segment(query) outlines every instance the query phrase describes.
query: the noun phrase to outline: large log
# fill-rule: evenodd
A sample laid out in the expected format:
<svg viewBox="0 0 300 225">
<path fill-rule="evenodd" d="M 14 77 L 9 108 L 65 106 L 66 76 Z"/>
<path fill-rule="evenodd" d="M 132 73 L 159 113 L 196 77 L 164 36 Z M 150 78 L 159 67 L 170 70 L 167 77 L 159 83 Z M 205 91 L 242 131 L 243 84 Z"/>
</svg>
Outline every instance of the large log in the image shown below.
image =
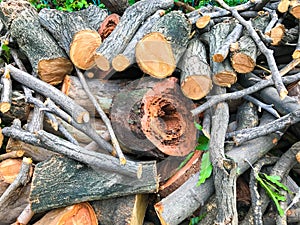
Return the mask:
<svg viewBox="0 0 300 225">
<path fill-rule="evenodd" d="M 156 191 L 158 187 L 155 162 L 148 162 L 143 164 L 143 170 L 140 179 L 125 176 L 114 172 L 98 170 L 96 171 L 91 168 L 76 161 L 63 157 L 52 157 L 52 158 L 36 165 L 32 181 L 30 199 L 33 212 L 40 212 L 59 207 L 63 207 L 68 205 L 85 201 L 99 200 L 133 194 L 144 193 L 152 193 Z"/>
<path fill-rule="evenodd" d="M 184 97 L 175 78 L 166 79 L 161 81 L 148 77 L 131 83 L 126 90 L 117 95 L 114 101 L 111 112 L 112 122 L 117 137 L 121 145 L 123 145 L 128 152 L 143 155 L 154 154 L 155 146 L 162 152 L 169 155 L 175 155 L 180 156 L 185 155 L 194 149 L 196 142 L 196 130 L 189 112 L 193 107 L 192 101 Z"/>
<path fill-rule="evenodd" d="M 66 51 L 74 65 L 79 68 L 85 70 L 91 68 L 94 64 L 94 59 L 93 57 L 96 49 L 101 43 L 101 38 L 99 34 L 96 30 L 100 25 L 107 15 L 107 11 L 95 6 L 90 6 L 89 8 L 78 12 L 63 12 L 58 10 L 52 9 L 42 9 L 39 13 L 40 22 L 45 29 L 49 31 L 58 42 L 61 47 Z"/>
<path fill-rule="evenodd" d="M 156 11 L 160 9 L 167 9 L 173 5 L 173 1 L 169 0 L 153 0 L 149 1 L 145 0 L 142 0 L 137 2 L 133 5 L 127 8 L 122 17 L 120 21 L 114 30 L 104 41 L 101 45 L 97 48 L 96 53 L 94 58 L 97 65 L 101 70 L 106 71 L 110 70 L 110 64 L 113 58 L 124 50 L 126 46 L 132 38 L 139 27 L 144 20 L 151 15 Z"/>
<path fill-rule="evenodd" d="M 65 75 L 71 73 L 73 66 L 61 48 L 57 44 L 50 34 L 42 28 L 39 22 L 38 15 L 34 8 L 26 1 L 19 1 L 12 0 L 4 2 L 4 1 L 0 3 L 1 12 L 6 19 L 10 21 L 9 26 L 12 37 L 16 40 L 19 46 L 28 58 L 35 73 L 43 80 L 54 85 L 60 83 L 63 79 Z"/>
<path fill-rule="evenodd" d="M 223 45 L 226 38 L 228 36 L 235 26 L 236 22 L 231 20 L 230 21 L 226 21 L 221 23 L 216 24 L 212 29 L 209 34 L 210 57 L 211 61 L 210 63 L 213 75 L 212 74 L 213 82 L 216 84 L 220 86 L 229 87 L 237 81 L 237 78 L 236 73 L 231 66 L 229 59 L 227 58 L 223 61 L 219 63 L 212 60 L 216 50 L 220 48 Z"/>
<path fill-rule="evenodd" d="M 184 95 L 193 100 L 198 100 L 202 98 L 208 94 L 212 87 L 211 72 L 210 67 L 207 62 L 206 58 L 207 58 L 205 46 L 198 38 L 195 38 L 190 41 L 186 51 L 183 56 L 181 62 L 180 66 L 181 72 L 181 78 L 180 82 L 181 84 L 181 89 Z"/>
<path fill-rule="evenodd" d="M 187 46 L 190 35 L 191 29 L 191 25 L 189 21 L 181 11 L 172 11 L 159 19 L 152 29 L 151 33 L 147 34 L 140 40 L 136 46 L 136 59 L 139 66 L 142 71 L 154 77 L 159 78 L 164 78 L 171 75 L 174 71 L 179 60 L 183 54 Z"/>
</svg>

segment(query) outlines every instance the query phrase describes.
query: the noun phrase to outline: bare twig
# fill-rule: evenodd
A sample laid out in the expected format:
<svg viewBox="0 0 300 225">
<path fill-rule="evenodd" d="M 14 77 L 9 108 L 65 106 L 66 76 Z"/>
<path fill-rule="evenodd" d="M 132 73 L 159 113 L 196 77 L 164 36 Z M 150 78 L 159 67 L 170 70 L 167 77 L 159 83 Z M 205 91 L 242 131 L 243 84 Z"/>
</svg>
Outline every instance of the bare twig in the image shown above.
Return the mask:
<svg viewBox="0 0 300 225">
<path fill-rule="evenodd" d="M 273 55 L 273 51 L 267 48 L 263 42 L 261 40 L 259 36 L 252 26 L 250 22 L 241 17 L 236 9 L 232 7 L 230 7 L 222 0 L 217 0 L 218 3 L 223 7 L 232 13 L 232 14 L 248 31 L 250 35 L 257 45 L 262 53 L 265 55 L 270 69 L 272 73 L 272 78 L 274 82 L 274 84 L 279 94 L 281 99 L 283 99 L 287 96 L 288 92 L 283 83 L 279 72 Z"/>
<path fill-rule="evenodd" d="M 109 119 L 105 113 L 100 106 L 98 102 L 91 92 L 89 87 L 86 81 L 84 76 L 78 68 L 76 68 L 76 71 L 81 83 L 83 88 L 95 107 L 101 118 L 105 124 L 109 132 L 111 137 L 111 141 L 117 153 L 117 155 L 119 158 L 120 162 L 122 165 L 126 164 L 126 159 L 121 149 L 119 144 L 112 127 L 111 123 Z"/>
</svg>

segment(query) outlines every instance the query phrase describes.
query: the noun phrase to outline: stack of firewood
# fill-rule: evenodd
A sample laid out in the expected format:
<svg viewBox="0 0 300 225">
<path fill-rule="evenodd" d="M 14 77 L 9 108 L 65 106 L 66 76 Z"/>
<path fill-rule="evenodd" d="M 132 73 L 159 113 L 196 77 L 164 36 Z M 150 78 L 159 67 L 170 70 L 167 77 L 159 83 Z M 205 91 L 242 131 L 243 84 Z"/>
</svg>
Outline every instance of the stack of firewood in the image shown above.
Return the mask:
<svg viewBox="0 0 300 225">
<path fill-rule="evenodd" d="M 296 203 L 292 205 L 283 217 L 276 216 L 276 209 L 268 206 L 270 201 L 266 195 L 258 192 L 254 177 L 264 165 L 268 165 L 269 173 L 278 176 L 296 193 L 299 185 L 289 173 L 299 174 L 300 134 L 300 66 L 300 0 L 262 1 L 251 1 L 231 8 L 222 0 L 217 0 L 219 6 L 209 5 L 196 9 L 179 1 L 163 0 L 140 0 L 130 7 L 127 1 L 103 1 L 112 14 L 93 5 L 86 9 L 74 12 L 65 12 L 54 9 L 42 9 L 39 13 L 25 0 L 8 0 L 0 2 L 1 46 L 8 46 L 10 51 L 9 62 L 1 67 L 1 100 L 0 107 L 2 128 L 0 142 L 5 152 L 0 153 L 0 224 L 63 224 L 67 223 L 86 224 L 142 224 L 150 221 L 155 224 L 179 224 L 199 212 L 207 214 L 200 224 L 250 224 L 251 220 L 260 225 L 274 216 L 279 223 L 286 221 L 300 222 L 300 218 L 295 216 L 299 207 Z M 198 182 L 202 151 L 196 150 L 184 166 L 180 165 L 196 148 L 199 135 L 209 138 L 209 152 L 214 174 L 199 186 Z M 197 131 L 194 122 L 202 124 L 202 131 Z M 266 157 L 271 150 L 277 153 L 277 157 Z"/>
</svg>

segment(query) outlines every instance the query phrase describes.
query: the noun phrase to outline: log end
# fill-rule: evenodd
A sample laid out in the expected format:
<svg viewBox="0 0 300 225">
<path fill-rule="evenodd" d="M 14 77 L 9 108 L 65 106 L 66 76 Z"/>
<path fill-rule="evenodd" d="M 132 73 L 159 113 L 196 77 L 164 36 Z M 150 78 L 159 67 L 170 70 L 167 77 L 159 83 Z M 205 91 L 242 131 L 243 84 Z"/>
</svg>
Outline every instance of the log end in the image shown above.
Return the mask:
<svg viewBox="0 0 300 225">
<path fill-rule="evenodd" d="M 58 58 L 54 59 L 44 59 L 39 61 L 38 66 L 38 75 L 40 79 L 52 85 L 56 85 L 62 82 L 65 76 L 66 75 L 71 73 L 73 69 L 73 64 L 68 59 L 64 58 Z"/>
<path fill-rule="evenodd" d="M 197 28 L 202 29 L 204 28 L 209 24 L 210 20 L 211 19 L 209 15 L 205 15 L 201 17 L 197 20 L 196 25 Z"/>
<path fill-rule="evenodd" d="M 284 13 L 287 12 L 290 4 L 290 1 L 288 0 L 281 0 L 279 4 L 278 3 L 278 8 L 277 8 L 280 13 Z"/>
<path fill-rule="evenodd" d="M 11 104 L 8 102 L 1 102 L 0 105 L 0 111 L 3 113 L 5 113 L 9 111 L 11 107 Z"/>
<path fill-rule="evenodd" d="M 176 67 L 176 64 L 171 45 L 164 36 L 164 35 L 158 32 L 153 32 L 146 35 L 140 40 L 136 46 L 136 59 L 139 66 L 142 71 L 154 77 L 159 78 L 164 78 L 171 75 L 174 71 Z"/>
<path fill-rule="evenodd" d="M 187 77 L 181 84 L 181 89 L 184 95 L 189 98 L 194 100 L 198 100 L 204 97 L 208 94 L 212 87 L 212 81 L 209 77 L 205 76 L 194 75 Z"/>
<path fill-rule="evenodd" d="M 234 53 L 232 57 L 231 58 L 231 62 L 233 69 L 239 73 L 248 73 L 254 70 L 256 64 L 254 60 L 249 56 L 243 53 L 239 52 L 240 53 Z"/>
<path fill-rule="evenodd" d="M 112 66 L 115 70 L 119 72 L 123 71 L 130 66 L 130 60 L 128 58 L 121 54 L 117 55 L 112 61 Z"/>
<path fill-rule="evenodd" d="M 154 207 L 154 208 L 159 219 L 161 224 L 164 225 L 168 225 L 164 219 L 163 216 L 164 208 L 162 203 L 160 202 L 159 202 L 155 204 Z"/>
<path fill-rule="evenodd" d="M 75 34 L 73 38 L 72 42 L 70 46 L 70 51 L 69 53 L 71 61 L 73 62 L 75 66 L 81 69 L 86 70 L 92 67 L 95 63 L 94 58 L 95 50 L 100 46 L 101 42 L 101 38 L 99 34 L 95 31 L 91 30 L 82 30 Z"/>
<path fill-rule="evenodd" d="M 108 71 L 110 68 L 110 63 L 105 56 L 101 55 L 103 54 L 96 53 L 94 56 L 94 60 L 98 68 L 102 70 L 103 71 Z"/>
<path fill-rule="evenodd" d="M 215 54 L 214 54 L 212 58 L 214 62 L 219 62 L 219 63 L 224 61 L 225 58 L 224 57 L 222 54 L 217 54 L 219 53 Z"/>
<path fill-rule="evenodd" d="M 281 41 L 285 34 L 285 29 L 284 25 L 280 24 L 275 27 L 271 29 L 270 38 L 274 41 L 270 44 L 274 46 L 275 46 L 279 45 L 280 41 Z"/>
<path fill-rule="evenodd" d="M 300 19 L 300 5 L 298 2 L 298 5 L 294 6 L 291 7 L 289 13 L 290 11 L 290 15 L 291 13 L 295 18 Z"/>
<path fill-rule="evenodd" d="M 298 162 L 299 164 L 300 162 L 300 150 L 296 155 L 296 159 Z"/>
<path fill-rule="evenodd" d="M 231 71 L 223 71 L 223 72 L 216 74 L 213 77 L 213 81 L 216 85 L 224 87 L 229 87 L 237 81 L 237 78 L 236 73 L 235 73 Z"/>
<path fill-rule="evenodd" d="M 296 49 L 293 53 L 292 57 L 294 58 L 292 59 L 299 59 L 300 57 L 300 49 Z"/>
</svg>

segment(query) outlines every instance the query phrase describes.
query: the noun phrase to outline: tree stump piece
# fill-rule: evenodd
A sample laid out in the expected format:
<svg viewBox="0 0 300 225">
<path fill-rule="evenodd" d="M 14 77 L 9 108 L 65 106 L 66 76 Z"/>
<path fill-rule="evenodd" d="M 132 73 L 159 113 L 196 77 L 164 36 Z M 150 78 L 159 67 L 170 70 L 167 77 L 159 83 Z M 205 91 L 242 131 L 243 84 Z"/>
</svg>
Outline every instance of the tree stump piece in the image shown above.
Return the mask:
<svg viewBox="0 0 300 225">
<path fill-rule="evenodd" d="M 154 77 L 159 78 L 164 78 L 171 75 L 173 73 L 180 58 L 183 54 L 187 46 L 191 30 L 191 25 L 189 21 L 181 11 L 172 11 L 159 19 L 152 29 L 151 33 L 147 34 L 140 40 L 136 46 L 136 59 L 139 66 L 142 71 Z"/>
<path fill-rule="evenodd" d="M 50 34 L 45 31 L 41 26 L 39 22 L 38 15 L 34 8 L 26 1 L 19 1 L 11 0 L 6 2 L 1 2 L 0 7 L 3 15 L 7 18 L 12 37 L 16 40 L 19 46 L 28 58 L 34 71 L 41 79 L 50 84 L 55 85 L 61 82 L 66 74 L 71 73 L 73 66 L 61 48 L 57 44 Z"/>
<path fill-rule="evenodd" d="M 173 5 L 173 1 L 169 0 L 163 0 L 165 1 L 157 0 L 148 1 L 146 0 L 136 2 L 133 6 L 128 7 L 121 18 L 119 23 L 114 30 L 104 41 L 96 50 L 96 53 L 94 57 L 95 62 L 100 69 L 107 72 L 110 68 L 110 64 L 113 58 L 117 55 L 121 53 L 125 48 L 136 32 L 142 22 L 156 11 L 160 9 L 165 9 L 170 7 Z"/>
<path fill-rule="evenodd" d="M 206 50 L 204 45 L 198 38 L 194 38 L 194 39 L 190 41 L 187 49 L 182 59 L 180 66 L 182 71 L 181 74 L 181 89 L 184 95 L 189 98 L 194 100 L 198 100 L 202 98 L 208 94 L 212 87 L 211 72 L 210 67 L 206 60 L 207 56 L 206 55 Z"/>
</svg>

